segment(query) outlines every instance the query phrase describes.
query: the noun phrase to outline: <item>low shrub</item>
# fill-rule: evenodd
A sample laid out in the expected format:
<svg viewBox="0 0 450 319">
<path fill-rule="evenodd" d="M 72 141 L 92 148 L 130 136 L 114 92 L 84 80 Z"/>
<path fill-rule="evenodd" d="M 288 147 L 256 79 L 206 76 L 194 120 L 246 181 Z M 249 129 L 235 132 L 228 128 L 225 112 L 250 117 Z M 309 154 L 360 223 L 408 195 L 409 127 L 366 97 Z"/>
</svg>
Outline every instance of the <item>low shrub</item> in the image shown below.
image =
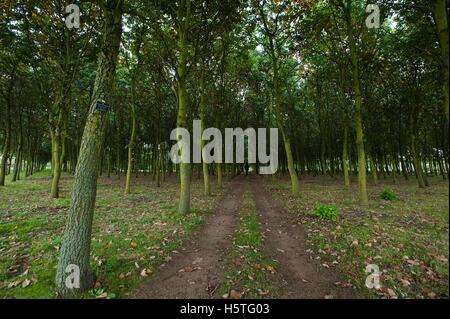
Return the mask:
<svg viewBox="0 0 450 319">
<path fill-rule="evenodd" d="M 386 189 L 385 188 L 381 194 L 381 197 L 382 199 L 390 201 L 398 199 L 398 195 L 391 189 L 387 188 Z"/>
<path fill-rule="evenodd" d="M 315 208 L 315 215 L 320 218 L 322 219 L 331 220 L 335 220 L 339 217 L 340 211 L 340 210 L 337 206 L 333 205 L 329 205 L 318 204 Z"/>
</svg>

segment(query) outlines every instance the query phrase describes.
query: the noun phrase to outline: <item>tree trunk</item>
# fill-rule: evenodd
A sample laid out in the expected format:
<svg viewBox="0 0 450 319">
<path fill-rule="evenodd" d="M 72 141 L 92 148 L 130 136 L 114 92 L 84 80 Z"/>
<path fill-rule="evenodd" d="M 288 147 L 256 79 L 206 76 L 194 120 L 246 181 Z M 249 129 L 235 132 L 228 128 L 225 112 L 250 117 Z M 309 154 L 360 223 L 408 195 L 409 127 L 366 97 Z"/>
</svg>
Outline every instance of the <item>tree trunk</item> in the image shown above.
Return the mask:
<svg viewBox="0 0 450 319">
<path fill-rule="evenodd" d="M 356 140 L 358 155 L 358 182 L 359 200 L 360 204 L 364 205 L 368 203 L 368 198 L 366 186 L 366 162 L 365 157 L 363 128 L 361 111 L 362 107 L 362 97 L 360 85 L 359 70 L 356 42 L 352 25 L 351 16 L 351 1 L 347 1 L 347 19 L 346 19 L 348 31 L 350 52 L 352 69 L 353 88 L 355 96 L 355 109 L 354 116 L 356 131 Z"/>
<path fill-rule="evenodd" d="M 130 140 L 128 146 L 128 155 L 127 170 L 125 187 L 125 191 L 126 195 L 131 193 L 131 188 L 130 186 L 131 182 L 131 178 L 133 166 L 133 150 L 135 142 L 136 136 L 136 128 L 135 95 L 135 80 L 133 80 L 132 83 L 132 91 L 131 112 L 131 116 L 132 124 Z"/>
<path fill-rule="evenodd" d="M 122 31 L 122 10 L 123 0 L 108 0 L 102 7 L 104 14 L 104 31 L 101 50 L 99 55 L 95 83 L 86 124 L 83 135 L 75 176 L 70 206 L 59 257 L 56 279 L 56 289 L 60 297 L 69 297 L 78 296 L 93 286 L 93 276 L 89 261 L 93 215 L 96 197 L 98 171 L 105 133 L 104 131 L 107 118 L 106 114 L 96 109 L 97 101 L 111 99 L 111 92 L 113 84 Z M 71 288 L 66 284 L 68 265 L 75 265 L 79 270 L 79 288 Z"/>
<path fill-rule="evenodd" d="M 52 157 L 53 171 L 52 175 L 51 194 L 51 198 L 59 198 L 59 182 L 61 174 L 61 165 L 60 146 L 61 138 L 60 134 L 59 129 L 55 129 L 57 130 L 52 130 L 51 134 L 52 146 Z"/>
<path fill-rule="evenodd" d="M 441 52 L 441 61 L 442 65 L 441 69 L 443 78 L 442 81 L 443 108 L 446 116 L 447 122 L 448 124 L 449 120 L 449 33 L 447 9 L 447 0 L 434 0 L 433 11 L 436 27 L 437 34 L 438 34 Z"/>
<path fill-rule="evenodd" d="M 370 163 L 370 170 L 371 170 L 374 183 L 374 184 L 378 184 L 378 180 L 377 171 L 375 160 L 375 156 L 371 155 L 369 159 Z"/>
<path fill-rule="evenodd" d="M 293 157 L 291 147 L 290 140 L 285 131 L 284 125 L 284 121 L 282 117 L 281 104 L 281 93 L 279 89 L 278 69 L 278 65 L 274 50 L 272 50 L 272 62 L 274 70 L 273 80 L 274 84 L 276 119 L 277 123 L 282 135 L 285 148 L 286 157 L 288 169 L 291 181 L 291 191 L 293 195 L 298 195 L 300 191 L 298 177 L 295 171 Z"/>
<path fill-rule="evenodd" d="M 10 80 L 6 98 L 6 114 L 5 137 L 3 146 L 2 151 L 2 158 L 0 164 L 0 186 L 5 186 L 6 171 L 6 167 L 8 158 L 10 154 L 11 134 L 11 117 L 12 99 L 12 95 L 15 79 L 15 74 L 17 66 L 14 66 L 10 76 Z"/>
<path fill-rule="evenodd" d="M 186 91 L 187 61 L 188 55 L 188 49 L 187 36 L 189 31 L 190 17 L 191 13 L 190 0 L 179 0 L 178 13 L 179 35 L 178 48 L 179 46 L 179 60 L 177 69 L 178 77 L 178 107 L 177 124 L 179 128 L 187 128 Z M 182 214 L 188 214 L 190 210 L 190 203 L 191 191 L 190 187 L 191 179 L 191 164 L 180 161 L 180 191 L 179 212 Z M 183 148 L 181 152 L 185 152 L 189 150 Z"/>
<path fill-rule="evenodd" d="M 20 178 L 19 173 L 20 175 L 20 168 L 22 160 L 22 131 L 20 128 L 18 145 L 16 156 L 15 163 L 12 180 L 14 183 L 17 179 L 18 181 Z M 20 123 L 20 127 L 22 126 L 21 121 Z"/>
<path fill-rule="evenodd" d="M 421 163 L 419 156 L 417 153 L 417 144 L 416 129 L 417 111 L 417 107 L 414 106 L 409 115 L 409 123 L 410 145 L 410 150 L 414 168 L 419 187 L 424 189 L 425 183 Z"/>
<path fill-rule="evenodd" d="M 348 187 L 350 186 L 349 172 L 348 163 L 348 126 L 346 125 L 344 129 L 344 133 L 343 150 L 343 162 L 344 180 L 345 186 Z"/>
<path fill-rule="evenodd" d="M 201 93 L 200 102 L 200 142 L 202 153 L 202 167 L 203 175 L 204 189 L 205 195 L 210 196 L 211 194 L 211 190 L 209 176 L 208 163 L 206 163 L 203 157 L 203 150 L 206 143 L 205 142 L 202 137 L 205 125 L 205 113 L 206 103 L 205 80 L 205 66 L 202 66 L 200 77 L 200 95 Z"/>
</svg>

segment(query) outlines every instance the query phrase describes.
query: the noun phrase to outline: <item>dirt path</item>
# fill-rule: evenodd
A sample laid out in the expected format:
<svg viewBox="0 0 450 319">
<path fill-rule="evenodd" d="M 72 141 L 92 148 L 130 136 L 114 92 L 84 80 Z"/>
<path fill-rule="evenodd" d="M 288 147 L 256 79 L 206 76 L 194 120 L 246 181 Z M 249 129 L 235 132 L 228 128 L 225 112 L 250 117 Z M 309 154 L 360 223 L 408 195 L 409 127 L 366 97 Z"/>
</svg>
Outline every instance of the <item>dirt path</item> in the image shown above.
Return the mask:
<svg viewBox="0 0 450 319">
<path fill-rule="evenodd" d="M 242 176 L 234 179 L 227 192 L 220 201 L 215 211 L 209 216 L 199 233 L 186 244 L 184 250 L 172 256 L 172 260 L 158 271 L 156 275 L 148 279 L 131 298 L 141 298 L 164 299 L 169 298 L 204 299 L 213 298 L 216 291 L 220 284 L 224 279 L 225 255 L 232 242 L 233 237 L 243 193 L 248 189 L 253 193 L 258 215 L 263 226 L 264 246 L 264 251 L 268 257 L 278 261 L 278 265 L 275 280 L 278 298 L 357 298 L 355 291 L 349 288 L 338 287 L 334 283 L 342 280 L 339 275 L 331 269 L 320 269 L 317 261 L 311 260 L 306 248 L 306 235 L 302 227 L 294 222 L 294 216 L 285 211 L 265 188 L 261 177 L 255 176 Z"/>
<path fill-rule="evenodd" d="M 198 298 L 203 299 L 212 298 L 214 293 L 223 279 L 225 254 L 232 241 L 237 216 L 245 186 L 245 182 L 241 176 L 233 180 L 227 192 L 220 201 L 215 211 L 209 216 L 200 231 L 190 242 L 185 244 L 186 248 L 177 254 L 172 255 L 173 259 L 166 265 L 159 270 L 157 274 L 142 285 L 132 298 L 150 298 L 154 299 L 177 298 Z"/>
<path fill-rule="evenodd" d="M 343 280 L 331 269 L 319 269 L 319 265 L 315 260 L 311 260 L 307 252 L 306 241 L 306 235 L 302 227 L 293 222 L 293 215 L 284 210 L 278 203 L 276 199 L 264 188 L 262 178 L 257 176 L 248 177 L 250 188 L 253 193 L 256 204 L 257 211 L 263 226 L 264 246 L 265 253 L 271 258 L 276 260 L 280 263 L 277 268 L 276 279 L 278 294 L 277 298 L 296 298 L 300 299 L 309 298 L 357 298 L 355 291 L 350 288 L 340 288 L 333 283 Z"/>
</svg>

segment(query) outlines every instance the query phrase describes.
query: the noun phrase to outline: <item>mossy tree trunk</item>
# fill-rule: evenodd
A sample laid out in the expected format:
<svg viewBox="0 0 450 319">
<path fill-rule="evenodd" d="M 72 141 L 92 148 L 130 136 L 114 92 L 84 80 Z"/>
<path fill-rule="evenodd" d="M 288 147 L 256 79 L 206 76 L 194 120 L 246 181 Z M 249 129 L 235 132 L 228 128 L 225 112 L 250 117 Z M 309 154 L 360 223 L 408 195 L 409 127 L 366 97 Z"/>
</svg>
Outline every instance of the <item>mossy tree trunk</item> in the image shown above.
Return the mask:
<svg viewBox="0 0 450 319">
<path fill-rule="evenodd" d="M 187 108 L 186 85 L 187 71 L 188 49 L 188 41 L 187 39 L 190 28 L 191 6 L 190 0 L 178 0 L 178 41 L 179 57 L 177 71 L 178 83 L 178 105 L 177 124 L 179 128 L 187 128 Z M 191 164 L 182 161 L 179 165 L 180 171 L 180 189 L 179 212 L 182 214 L 188 214 L 190 210 L 191 182 Z M 181 151 L 185 152 L 189 150 L 184 149 Z"/>
<path fill-rule="evenodd" d="M 275 112 L 275 117 L 278 128 L 281 132 L 284 144 L 288 170 L 291 182 L 291 191 L 293 195 L 298 195 L 300 191 L 299 183 L 297 174 L 295 170 L 290 139 L 285 128 L 285 122 L 282 111 L 282 95 L 279 74 L 279 61 L 277 53 L 277 48 L 273 34 L 270 31 L 265 18 L 263 18 L 267 38 L 269 43 L 270 55 L 273 70 L 273 74 L 272 78 L 274 95 Z M 261 9 L 261 15 L 265 15 L 264 14 Z"/>
<path fill-rule="evenodd" d="M 342 154 L 343 161 L 344 181 L 345 186 L 348 187 L 350 186 L 349 172 L 348 161 L 348 126 L 346 125 L 344 129 L 344 133 L 343 150 L 343 156 Z"/>
<path fill-rule="evenodd" d="M 5 181 L 7 170 L 6 171 L 7 161 L 10 155 L 11 139 L 11 114 L 13 95 L 13 90 L 15 82 L 17 66 L 15 64 L 10 74 L 9 84 L 6 93 L 2 90 L 0 91 L 5 100 L 6 107 L 5 128 L 4 127 L 5 136 L 2 149 L 2 158 L 0 164 L 0 186 L 5 186 Z"/>
<path fill-rule="evenodd" d="M 18 144 L 17 149 L 15 162 L 12 180 L 12 182 L 14 182 L 20 179 L 20 169 L 22 162 L 22 156 L 23 142 L 22 121 L 22 115 L 20 112 L 19 119 L 19 131 Z"/>
<path fill-rule="evenodd" d="M 104 14 L 104 26 L 102 38 L 102 46 L 98 55 L 98 61 L 95 82 L 89 111 L 82 139 L 75 175 L 71 201 L 63 237 L 57 269 L 56 282 L 56 287 L 59 297 L 73 297 L 78 296 L 92 287 L 94 278 L 90 265 L 90 250 L 93 215 L 96 197 L 98 172 L 105 134 L 105 126 L 107 118 L 107 114 L 96 109 L 96 103 L 100 100 L 110 101 L 122 31 L 122 12 L 123 0 L 108 0 L 99 2 Z M 68 265 L 76 265 L 80 272 L 79 288 L 70 288 L 66 286 L 67 273 L 66 272 Z"/>
<path fill-rule="evenodd" d="M 202 137 L 205 126 L 205 117 L 206 101 L 205 78 L 205 66 L 201 67 L 200 82 L 200 95 L 201 93 L 200 102 L 200 141 L 201 149 L 203 150 L 205 145 L 206 144 Z M 208 166 L 203 157 L 203 151 L 202 152 L 202 166 L 204 186 L 204 191 L 207 196 L 211 195 L 211 191 Z"/>
<path fill-rule="evenodd" d="M 136 104 L 137 103 L 136 96 L 136 87 L 141 64 L 141 53 L 140 55 L 142 41 L 143 37 L 144 29 L 138 31 L 138 33 L 135 45 L 133 52 L 137 59 L 137 66 L 132 67 L 131 74 L 131 101 L 130 105 L 131 125 L 131 133 L 129 142 L 128 146 L 127 169 L 126 179 L 125 184 L 125 193 L 130 195 L 131 191 L 131 178 L 133 167 L 134 158 L 133 156 L 134 146 L 136 141 L 137 129 Z"/>
<path fill-rule="evenodd" d="M 368 198 L 366 186 L 366 163 L 364 145 L 364 139 L 362 119 L 362 99 L 361 86 L 359 72 L 358 54 L 356 45 L 356 41 L 352 24 L 351 9 L 352 0 L 347 0 L 346 11 L 346 15 L 347 31 L 350 53 L 352 77 L 353 88 L 355 99 L 355 103 L 354 118 L 356 130 L 356 140 L 358 156 L 358 186 L 359 200 L 360 204 L 364 205 L 368 203 Z"/>
</svg>

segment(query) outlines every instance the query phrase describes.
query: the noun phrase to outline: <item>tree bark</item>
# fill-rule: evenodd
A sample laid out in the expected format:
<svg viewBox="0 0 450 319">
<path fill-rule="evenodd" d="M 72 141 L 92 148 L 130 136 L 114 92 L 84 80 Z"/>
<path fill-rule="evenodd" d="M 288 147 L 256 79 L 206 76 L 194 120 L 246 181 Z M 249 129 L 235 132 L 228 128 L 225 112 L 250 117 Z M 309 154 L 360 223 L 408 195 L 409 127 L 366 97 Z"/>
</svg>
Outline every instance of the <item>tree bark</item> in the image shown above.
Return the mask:
<svg viewBox="0 0 450 319">
<path fill-rule="evenodd" d="M 104 31 L 101 50 L 99 53 L 95 83 L 88 115 L 83 135 L 75 176 L 70 206 L 63 237 L 57 269 L 56 282 L 56 288 L 59 297 L 71 297 L 78 296 L 93 286 L 93 274 L 89 263 L 93 214 L 96 196 L 98 171 L 105 133 L 106 114 L 96 109 L 97 100 L 111 100 L 111 95 L 122 32 L 122 10 L 123 0 L 110 0 L 100 2 L 104 15 Z M 67 273 L 67 266 L 72 264 L 80 268 L 79 288 L 70 288 L 66 285 Z"/>
<path fill-rule="evenodd" d="M 433 7 L 433 12 L 436 26 L 436 30 L 438 35 L 440 46 L 441 51 L 442 77 L 442 85 L 443 107 L 446 117 L 448 124 L 449 122 L 449 29 L 448 25 L 447 4 L 447 0 L 434 0 Z"/>
<path fill-rule="evenodd" d="M 187 63 L 188 53 L 188 45 L 187 38 L 189 30 L 191 11 L 191 5 L 190 0 L 178 0 L 178 10 L 179 38 L 178 42 L 179 52 L 179 58 L 177 70 L 178 80 L 178 107 L 177 124 L 179 128 L 187 128 L 186 91 Z M 181 161 L 179 165 L 180 169 L 180 191 L 179 212 L 182 214 L 188 214 L 190 210 L 190 203 L 191 191 L 190 187 L 191 179 L 191 164 Z M 186 152 L 188 150 L 184 149 L 182 151 Z"/>
<path fill-rule="evenodd" d="M 353 88 L 355 96 L 355 112 L 354 116 L 356 131 L 356 140 L 358 155 L 358 186 L 359 200 L 360 204 L 364 205 L 368 203 L 368 198 L 366 186 L 366 163 L 364 145 L 364 137 L 362 119 L 362 96 L 360 84 L 358 58 L 356 44 L 356 42 L 352 25 L 351 10 L 351 0 L 347 0 L 347 14 L 346 18 L 349 41 L 350 54 L 352 69 Z"/>
<path fill-rule="evenodd" d="M 210 196 L 211 194 L 210 180 L 209 179 L 208 163 L 206 163 L 203 157 L 203 151 L 205 144 L 205 142 L 202 137 L 205 125 L 205 113 L 206 103 L 205 80 L 205 66 L 202 66 L 200 77 L 200 95 L 201 93 L 200 102 L 200 142 L 202 153 L 202 167 L 203 175 L 204 189 L 205 195 Z"/>
</svg>

